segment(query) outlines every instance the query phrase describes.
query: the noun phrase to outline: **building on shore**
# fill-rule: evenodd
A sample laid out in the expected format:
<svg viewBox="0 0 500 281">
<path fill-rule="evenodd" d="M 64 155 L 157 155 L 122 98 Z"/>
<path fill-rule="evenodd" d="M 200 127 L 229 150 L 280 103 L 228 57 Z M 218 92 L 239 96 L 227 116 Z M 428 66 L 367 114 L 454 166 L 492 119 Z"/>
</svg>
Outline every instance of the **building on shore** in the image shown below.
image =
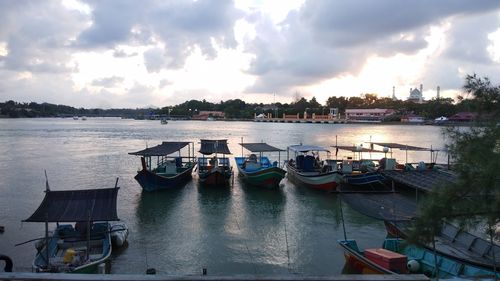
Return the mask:
<svg viewBox="0 0 500 281">
<path fill-rule="evenodd" d="M 193 116 L 192 119 L 195 120 L 208 120 L 213 118 L 214 119 L 224 119 L 225 117 L 225 116 L 224 112 L 218 111 L 199 111 L 199 113 L 198 114 Z"/>
<path fill-rule="evenodd" d="M 477 116 L 477 113 L 471 112 L 460 112 L 450 117 L 449 116 L 448 121 L 453 122 L 470 122 L 475 120 Z"/>
<path fill-rule="evenodd" d="M 358 122 L 380 122 L 385 118 L 395 113 L 395 109 L 381 109 L 375 108 L 377 109 L 346 109 L 345 113 L 347 121 Z"/>
<path fill-rule="evenodd" d="M 424 117 L 411 113 L 409 114 L 403 115 L 401 118 L 401 122 L 406 123 L 422 123 L 425 121 Z"/>
<path fill-rule="evenodd" d="M 414 88 L 416 89 L 410 88 L 410 94 L 407 100 L 410 101 L 417 103 L 422 103 L 424 102 L 423 95 L 423 86 L 424 85 L 420 84 L 420 89 Z"/>
</svg>

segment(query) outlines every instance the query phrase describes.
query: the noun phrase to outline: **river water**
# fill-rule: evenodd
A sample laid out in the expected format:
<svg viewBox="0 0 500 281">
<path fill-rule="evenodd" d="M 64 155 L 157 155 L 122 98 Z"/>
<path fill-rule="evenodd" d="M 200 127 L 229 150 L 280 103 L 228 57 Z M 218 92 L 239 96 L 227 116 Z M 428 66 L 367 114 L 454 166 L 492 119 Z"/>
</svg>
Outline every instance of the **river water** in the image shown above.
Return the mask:
<svg viewBox="0 0 500 281">
<path fill-rule="evenodd" d="M 156 268 L 158 274 L 199 275 L 205 267 L 209 275 L 270 274 L 332 275 L 341 273 L 344 266 L 343 252 L 336 241 L 344 237 L 338 199 L 336 194 L 320 192 L 295 185 L 284 179 L 280 190 L 265 190 L 245 185 L 236 176 L 232 187 L 217 189 L 200 187 L 194 175 L 194 179 L 179 189 L 150 193 L 143 192 L 133 177 L 140 166 L 140 159 L 127 153 L 156 145 L 164 141 L 194 141 L 198 150 L 198 139 L 228 139 L 229 147 L 235 156 L 240 156 L 241 148 L 238 144 L 243 136 L 245 142 L 265 142 L 284 149 L 289 145 L 301 143 L 328 146 L 338 144 L 351 145 L 369 141 L 394 142 L 425 147 L 442 148 L 445 141 L 440 127 L 431 126 L 417 126 L 358 124 L 305 124 L 204 121 L 170 121 L 166 126 L 157 121 L 144 121 L 113 118 L 89 118 L 85 120 L 50 119 L 0 119 L 0 225 L 5 226 L 5 232 L 0 234 L 0 254 L 6 254 L 14 260 L 14 271 L 31 271 L 31 263 L 36 251 L 32 242 L 15 248 L 14 244 L 44 236 L 44 225 L 39 223 L 21 223 L 37 209 L 44 196 L 46 169 L 52 190 L 102 188 L 113 187 L 119 176 L 118 215 L 130 228 L 128 245 L 113 252 L 111 267 L 112 273 L 141 274 L 148 268 Z M 342 203 L 347 237 L 357 240 L 361 247 L 379 247 L 386 234 L 383 223 L 363 216 Z M 396 151 L 393 156 L 402 161 L 430 161 L 428 153 L 407 153 Z M 445 162 L 445 156 L 441 154 L 438 162 Z M 286 159 L 286 152 L 281 154 L 281 160 Z"/>
</svg>

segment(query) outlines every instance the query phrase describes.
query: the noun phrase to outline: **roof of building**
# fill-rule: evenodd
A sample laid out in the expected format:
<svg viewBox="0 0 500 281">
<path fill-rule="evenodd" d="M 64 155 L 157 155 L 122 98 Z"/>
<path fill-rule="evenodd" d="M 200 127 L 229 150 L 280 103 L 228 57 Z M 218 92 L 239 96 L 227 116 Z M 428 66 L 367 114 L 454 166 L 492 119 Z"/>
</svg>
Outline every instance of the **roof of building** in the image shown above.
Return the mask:
<svg viewBox="0 0 500 281">
<path fill-rule="evenodd" d="M 393 112 L 396 110 L 390 109 L 380 109 L 377 108 L 373 109 L 346 109 L 346 113 L 384 113 Z"/>
<path fill-rule="evenodd" d="M 477 117 L 477 113 L 473 112 L 460 112 L 454 115 L 449 117 L 449 120 L 466 119 L 471 120 Z"/>
</svg>

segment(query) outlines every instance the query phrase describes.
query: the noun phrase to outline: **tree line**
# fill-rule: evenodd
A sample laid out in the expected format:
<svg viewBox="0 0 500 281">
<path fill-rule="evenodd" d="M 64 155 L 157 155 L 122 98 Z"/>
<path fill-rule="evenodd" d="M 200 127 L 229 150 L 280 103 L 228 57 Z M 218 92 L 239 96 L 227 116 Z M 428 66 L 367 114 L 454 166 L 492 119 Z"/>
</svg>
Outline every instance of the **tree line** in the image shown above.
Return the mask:
<svg viewBox="0 0 500 281">
<path fill-rule="evenodd" d="M 416 103 L 411 101 L 395 100 L 386 97 L 380 98 L 375 94 L 371 93 L 364 94 L 359 97 L 353 97 L 333 96 L 328 98 L 325 104 L 320 104 L 314 96 L 308 100 L 297 93 L 295 101 L 288 103 L 247 103 L 240 99 L 235 99 L 214 103 L 203 100 L 190 100 L 178 105 L 159 108 L 133 109 L 87 109 L 47 103 L 38 104 L 34 102 L 24 103 L 15 102 L 11 100 L 0 104 L 0 116 L 13 118 L 20 117 L 52 117 L 78 115 L 106 117 L 110 116 L 121 117 L 147 118 L 153 115 L 192 117 L 202 111 L 220 111 L 225 113 L 226 118 L 233 119 L 252 119 L 255 114 L 269 114 L 280 117 L 284 114 L 313 114 L 328 114 L 331 108 L 337 108 L 341 115 L 345 114 L 345 109 L 367 108 L 383 108 L 396 110 L 396 114 L 392 115 L 388 121 L 398 121 L 403 114 L 416 114 L 428 119 L 432 119 L 442 116 L 448 117 L 459 112 L 467 111 L 474 112 L 494 110 L 495 106 L 498 106 L 498 97 L 484 90 L 482 94 L 466 98 L 459 96 L 457 102 L 450 98 L 433 99 L 422 103 Z M 488 78 L 482 78 L 481 82 L 490 83 Z M 469 84 L 474 82 L 470 78 L 466 78 Z M 489 104 L 489 108 L 482 108 L 485 104 Z M 464 88 L 466 94 L 468 89 Z"/>
</svg>

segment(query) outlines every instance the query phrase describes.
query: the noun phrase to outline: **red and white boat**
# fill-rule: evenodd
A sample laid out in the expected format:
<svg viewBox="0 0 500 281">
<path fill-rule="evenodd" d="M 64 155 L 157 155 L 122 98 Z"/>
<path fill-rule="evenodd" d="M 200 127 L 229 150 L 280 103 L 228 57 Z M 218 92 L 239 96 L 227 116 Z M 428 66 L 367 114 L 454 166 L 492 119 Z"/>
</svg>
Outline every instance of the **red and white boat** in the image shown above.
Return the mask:
<svg viewBox="0 0 500 281">
<path fill-rule="evenodd" d="M 299 186 L 306 186 L 311 188 L 329 191 L 335 191 L 342 178 L 341 174 L 336 167 L 336 161 L 322 160 L 320 158 L 320 153 L 327 153 L 327 157 L 331 151 L 321 146 L 305 145 L 293 145 L 288 147 L 287 152 L 288 160 L 286 165 L 287 169 L 287 176 L 290 181 Z"/>
</svg>

